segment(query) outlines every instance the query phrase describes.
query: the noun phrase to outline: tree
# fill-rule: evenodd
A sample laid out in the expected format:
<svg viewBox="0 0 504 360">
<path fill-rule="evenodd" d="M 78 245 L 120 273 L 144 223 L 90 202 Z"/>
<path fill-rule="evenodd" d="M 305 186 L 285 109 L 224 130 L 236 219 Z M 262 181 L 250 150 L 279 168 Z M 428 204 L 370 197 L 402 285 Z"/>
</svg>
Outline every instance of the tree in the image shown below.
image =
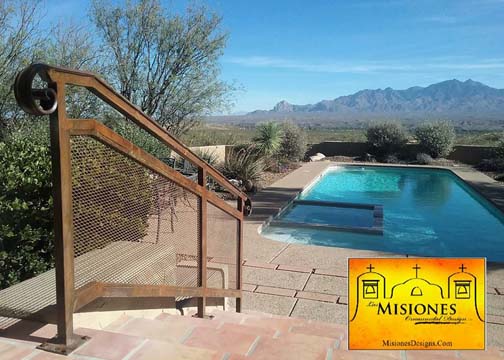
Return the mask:
<svg viewBox="0 0 504 360">
<path fill-rule="evenodd" d="M 98 74 L 104 72 L 103 59 L 101 52 L 93 42 L 91 33 L 82 25 L 71 23 L 58 23 L 51 31 L 52 36 L 47 39 L 42 50 L 39 50 L 37 54 L 37 61 L 68 68 L 87 71 Z M 100 99 L 83 87 L 66 86 L 66 94 L 67 115 L 72 118 L 98 118 L 103 119 L 108 109 Z"/>
<path fill-rule="evenodd" d="M 39 27 L 39 23 L 35 20 L 36 14 L 39 10 L 39 4 L 34 1 L 23 0 L 19 1 L 11 0 L 0 0 L 0 46 L 0 133 L 3 137 L 5 128 L 11 121 L 21 116 L 21 112 L 15 101 L 12 89 L 15 77 L 19 70 L 30 62 L 33 51 L 36 49 L 40 42 L 35 36 Z"/>
<path fill-rule="evenodd" d="M 228 96 L 234 88 L 218 79 L 220 71 L 217 60 L 221 55 L 227 39 L 227 34 L 219 30 L 222 18 L 204 8 L 189 8 L 185 16 L 173 14 L 168 15 L 157 0 L 142 0 L 120 4 L 113 4 L 96 0 L 92 2 L 91 17 L 97 28 L 107 55 L 110 60 L 109 81 L 119 89 L 121 94 L 134 103 L 174 135 L 178 136 L 186 132 L 197 124 L 201 115 L 208 114 L 225 106 L 228 102 Z"/>
</svg>

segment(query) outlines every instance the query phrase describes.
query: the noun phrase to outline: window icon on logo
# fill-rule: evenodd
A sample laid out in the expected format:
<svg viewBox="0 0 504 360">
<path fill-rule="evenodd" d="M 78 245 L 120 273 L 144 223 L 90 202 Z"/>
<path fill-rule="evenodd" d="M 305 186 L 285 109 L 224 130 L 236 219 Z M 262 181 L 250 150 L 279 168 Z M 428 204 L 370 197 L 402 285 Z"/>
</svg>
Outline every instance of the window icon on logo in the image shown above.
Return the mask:
<svg viewBox="0 0 504 360">
<path fill-rule="evenodd" d="M 363 298 L 370 299 L 377 299 L 378 297 L 378 280 L 363 280 L 363 285 L 364 291 Z"/>
<path fill-rule="evenodd" d="M 471 297 L 470 294 L 470 287 L 471 281 L 469 280 L 455 280 L 455 297 L 458 299 L 468 299 Z"/>
</svg>

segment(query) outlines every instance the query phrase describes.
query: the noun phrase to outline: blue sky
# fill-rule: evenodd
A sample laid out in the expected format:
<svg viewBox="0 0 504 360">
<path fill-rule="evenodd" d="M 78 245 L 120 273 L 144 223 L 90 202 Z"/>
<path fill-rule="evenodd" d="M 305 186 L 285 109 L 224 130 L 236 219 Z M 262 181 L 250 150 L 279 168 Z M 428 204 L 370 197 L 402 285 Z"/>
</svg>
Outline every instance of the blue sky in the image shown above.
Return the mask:
<svg viewBox="0 0 504 360">
<path fill-rule="evenodd" d="M 372 89 L 390 87 L 400 89 L 418 85 L 423 86 L 440 81 L 455 78 L 463 81 L 469 78 L 504 89 L 504 0 L 345 0 L 312 0 L 308 1 L 290 0 L 249 1 L 239 0 L 209 0 L 204 3 L 223 17 L 223 28 L 230 33 L 229 43 L 221 60 L 223 80 L 238 82 L 243 90 L 236 94 L 234 107 L 230 112 L 238 112 L 270 108 L 283 99 L 296 104 L 312 103 L 324 99 L 330 99 L 366 88 Z M 88 1 L 84 0 L 51 1 L 47 6 L 52 19 L 67 15 L 79 21 L 87 13 Z M 180 0 L 169 0 L 164 2 L 167 7 L 183 8 L 189 2 Z"/>
</svg>

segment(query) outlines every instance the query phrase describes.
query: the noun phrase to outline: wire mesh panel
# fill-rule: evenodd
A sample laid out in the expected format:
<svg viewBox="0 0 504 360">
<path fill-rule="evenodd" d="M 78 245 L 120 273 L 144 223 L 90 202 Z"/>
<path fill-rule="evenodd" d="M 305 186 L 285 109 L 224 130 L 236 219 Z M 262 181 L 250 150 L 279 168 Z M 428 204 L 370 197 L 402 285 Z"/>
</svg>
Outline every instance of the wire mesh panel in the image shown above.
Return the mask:
<svg viewBox="0 0 504 360">
<path fill-rule="evenodd" d="M 207 287 L 212 288 L 217 288 L 236 289 L 236 285 L 237 276 L 236 267 L 238 263 L 238 247 L 239 243 L 238 232 L 238 220 L 212 204 L 208 202 L 207 213 L 208 218 L 207 227 Z"/>
<path fill-rule="evenodd" d="M 72 140 L 71 148 L 72 156 L 72 186 L 75 260 L 75 286 L 78 288 L 92 281 L 123 284 L 198 286 L 198 270 L 200 229 L 199 218 L 200 198 L 179 186 L 174 182 L 146 168 L 124 155 L 90 137 L 76 135 Z"/>
</svg>

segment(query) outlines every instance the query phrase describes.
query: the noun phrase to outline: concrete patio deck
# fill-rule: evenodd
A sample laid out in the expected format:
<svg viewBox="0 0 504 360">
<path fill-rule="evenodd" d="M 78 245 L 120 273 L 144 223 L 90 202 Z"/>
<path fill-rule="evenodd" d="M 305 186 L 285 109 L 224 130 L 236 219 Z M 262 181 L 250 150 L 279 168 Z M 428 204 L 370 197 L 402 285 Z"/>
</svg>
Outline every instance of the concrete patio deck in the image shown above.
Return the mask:
<svg viewBox="0 0 504 360">
<path fill-rule="evenodd" d="M 253 197 L 254 213 L 245 221 L 244 266 L 244 309 L 249 310 L 262 311 L 278 315 L 291 316 L 307 319 L 346 324 L 347 320 L 347 257 L 404 257 L 405 255 L 380 252 L 287 243 L 267 239 L 259 234 L 259 228 L 268 217 L 274 215 L 300 191 L 314 180 L 328 167 L 335 164 L 329 161 L 308 163 L 257 194 Z M 504 348 L 504 263 L 487 263 L 487 301 L 488 345 Z M 504 211 L 504 186 L 485 175 L 468 167 L 455 167 L 450 169 Z"/>
</svg>

